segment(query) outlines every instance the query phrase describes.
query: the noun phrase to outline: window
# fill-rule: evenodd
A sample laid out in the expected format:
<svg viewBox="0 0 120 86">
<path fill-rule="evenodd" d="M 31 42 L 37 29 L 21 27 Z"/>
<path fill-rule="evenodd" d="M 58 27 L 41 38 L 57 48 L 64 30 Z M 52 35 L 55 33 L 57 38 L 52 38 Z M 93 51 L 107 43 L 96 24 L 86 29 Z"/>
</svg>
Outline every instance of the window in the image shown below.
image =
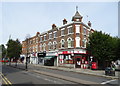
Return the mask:
<svg viewBox="0 0 120 86">
<path fill-rule="evenodd" d="M 42 51 L 42 44 L 40 44 L 40 51 Z"/>
<path fill-rule="evenodd" d="M 65 31 L 63 30 L 61 30 L 61 36 L 64 36 L 65 35 Z"/>
<path fill-rule="evenodd" d="M 44 42 L 43 47 L 43 51 L 46 51 L 46 44 Z"/>
<path fill-rule="evenodd" d="M 76 25 L 76 33 L 80 33 L 80 25 Z"/>
<path fill-rule="evenodd" d="M 68 44 L 68 48 L 71 48 L 72 46 L 72 38 L 68 38 L 67 40 Z"/>
<path fill-rule="evenodd" d="M 85 48 L 86 48 L 86 44 L 87 40 L 85 39 L 83 39 L 82 42 L 82 47 Z"/>
<path fill-rule="evenodd" d="M 53 49 L 56 49 L 57 47 L 57 42 L 55 40 L 53 43 Z"/>
<path fill-rule="evenodd" d="M 52 39 L 52 33 L 49 33 L 49 39 Z"/>
<path fill-rule="evenodd" d="M 46 35 L 44 35 L 44 41 L 48 40 L 47 39 Z"/>
<path fill-rule="evenodd" d="M 73 33 L 73 29 L 72 28 L 68 28 L 68 34 L 69 34 Z"/>
<path fill-rule="evenodd" d="M 80 38 L 78 37 L 76 37 L 76 47 L 80 47 Z"/>
<path fill-rule="evenodd" d="M 53 49 L 52 48 L 52 43 L 50 42 L 49 41 L 48 46 L 49 50 Z"/>
<path fill-rule="evenodd" d="M 86 35 L 86 28 L 83 28 L 83 34 Z"/>
<path fill-rule="evenodd" d="M 42 42 L 42 35 L 40 38 L 40 42 Z"/>
<path fill-rule="evenodd" d="M 63 38 L 61 41 L 61 48 L 64 48 L 65 46 L 65 40 Z"/>
<path fill-rule="evenodd" d="M 57 32 L 54 32 L 54 38 L 58 37 L 57 36 Z"/>
</svg>

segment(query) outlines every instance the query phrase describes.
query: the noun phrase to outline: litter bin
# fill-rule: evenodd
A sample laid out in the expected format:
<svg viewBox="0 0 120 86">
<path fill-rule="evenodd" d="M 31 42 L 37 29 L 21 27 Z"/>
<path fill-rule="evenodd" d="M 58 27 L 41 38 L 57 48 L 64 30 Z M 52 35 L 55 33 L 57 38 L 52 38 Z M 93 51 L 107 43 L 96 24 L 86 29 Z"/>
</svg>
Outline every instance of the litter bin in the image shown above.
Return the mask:
<svg viewBox="0 0 120 86">
<path fill-rule="evenodd" d="M 105 68 L 105 75 L 114 76 L 115 76 L 115 70 L 113 68 L 109 67 Z"/>
</svg>

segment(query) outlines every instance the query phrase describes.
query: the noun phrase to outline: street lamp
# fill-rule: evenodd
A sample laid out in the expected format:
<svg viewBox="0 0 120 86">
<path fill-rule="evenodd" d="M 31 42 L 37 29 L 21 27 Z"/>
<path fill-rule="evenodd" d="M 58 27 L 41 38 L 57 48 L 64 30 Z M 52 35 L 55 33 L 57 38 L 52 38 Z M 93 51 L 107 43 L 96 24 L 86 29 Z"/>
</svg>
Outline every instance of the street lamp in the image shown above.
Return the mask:
<svg viewBox="0 0 120 86">
<path fill-rule="evenodd" d="M 90 56 L 90 69 L 92 69 L 92 64 L 93 56 Z"/>
<path fill-rule="evenodd" d="M 76 64 L 75 62 L 74 51 L 74 49 L 71 55 L 73 56 L 74 60 L 74 69 Z"/>
</svg>

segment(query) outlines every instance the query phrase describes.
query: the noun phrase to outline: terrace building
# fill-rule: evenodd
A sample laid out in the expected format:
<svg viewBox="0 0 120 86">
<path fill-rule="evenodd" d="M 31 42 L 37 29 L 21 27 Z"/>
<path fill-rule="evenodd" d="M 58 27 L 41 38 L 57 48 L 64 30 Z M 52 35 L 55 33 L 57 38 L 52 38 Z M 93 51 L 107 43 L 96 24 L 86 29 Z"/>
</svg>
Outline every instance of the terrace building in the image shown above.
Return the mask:
<svg viewBox="0 0 120 86">
<path fill-rule="evenodd" d="M 49 60 L 48 64 L 51 63 L 53 63 L 53 65 L 58 66 L 74 67 L 78 67 L 82 68 L 88 63 L 89 57 L 88 59 L 88 54 L 86 50 L 86 44 L 87 44 L 89 40 L 88 38 L 90 34 L 94 32 L 94 31 L 91 27 L 91 22 L 89 21 L 87 25 L 84 23 L 82 21 L 83 18 L 77 10 L 75 14 L 72 18 L 72 22 L 68 24 L 66 19 L 63 19 L 63 25 L 58 28 L 55 24 L 52 25 L 52 29 L 50 30 L 35 36 L 35 40 L 37 36 L 37 41 L 36 45 L 34 41 L 30 47 L 29 45 L 29 50 L 30 50 L 29 54 L 34 52 L 37 53 L 38 53 L 38 62 L 44 62 L 47 66 L 47 61 Z M 26 50 L 26 46 L 25 48 L 24 46 L 26 42 L 24 40 L 23 42 L 23 52 L 26 53 L 24 50 Z M 44 52 L 46 54 L 45 57 L 43 56 Z M 31 38 L 29 39 L 33 41 L 33 38 Z M 33 50 L 33 45 L 36 48 L 34 49 Z M 79 61 L 79 65 L 78 63 Z M 36 50 L 37 49 L 39 50 Z"/>
</svg>

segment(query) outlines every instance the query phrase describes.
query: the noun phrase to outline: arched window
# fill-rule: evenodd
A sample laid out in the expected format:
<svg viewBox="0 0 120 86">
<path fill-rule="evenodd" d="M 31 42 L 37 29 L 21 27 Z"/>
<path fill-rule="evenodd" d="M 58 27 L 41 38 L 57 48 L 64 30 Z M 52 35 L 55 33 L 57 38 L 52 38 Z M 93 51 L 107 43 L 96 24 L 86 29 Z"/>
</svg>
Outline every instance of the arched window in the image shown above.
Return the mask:
<svg viewBox="0 0 120 86">
<path fill-rule="evenodd" d="M 46 51 L 46 44 L 44 42 L 43 47 L 43 51 Z"/>
<path fill-rule="evenodd" d="M 50 41 L 48 44 L 48 49 L 51 50 L 52 48 L 52 43 Z"/>
<path fill-rule="evenodd" d="M 65 40 L 63 38 L 61 41 L 61 48 L 64 48 L 65 46 Z"/>
<path fill-rule="evenodd" d="M 72 46 L 72 38 L 68 38 L 67 40 L 68 44 L 68 48 L 71 48 Z"/>
<path fill-rule="evenodd" d="M 53 43 L 53 49 L 56 49 L 57 47 L 57 42 L 55 40 Z"/>
</svg>

